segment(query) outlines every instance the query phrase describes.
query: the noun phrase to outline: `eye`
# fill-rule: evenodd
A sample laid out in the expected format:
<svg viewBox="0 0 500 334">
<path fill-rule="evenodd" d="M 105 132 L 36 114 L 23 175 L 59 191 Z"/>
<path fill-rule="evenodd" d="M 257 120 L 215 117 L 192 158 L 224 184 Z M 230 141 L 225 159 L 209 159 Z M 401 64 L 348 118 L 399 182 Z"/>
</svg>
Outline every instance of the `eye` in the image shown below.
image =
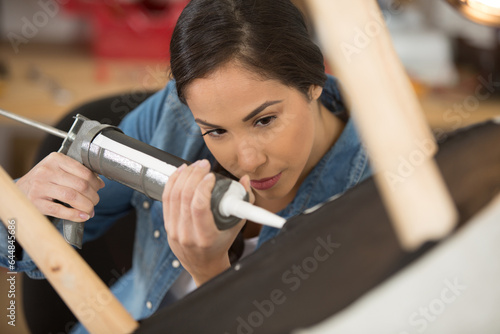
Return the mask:
<svg viewBox="0 0 500 334">
<path fill-rule="evenodd" d="M 217 138 L 221 137 L 225 132 L 226 134 L 226 130 L 222 129 L 214 129 L 212 130 L 206 131 L 206 132 L 202 134 L 202 136 L 209 135 L 210 137 Z"/>
<path fill-rule="evenodd" d="M 276 116 L 268 116 L 257 120 L 255 123 L 255 127 L 256 126 L 264 127 L 270 125 L 276 118 Z"/>
</svg>

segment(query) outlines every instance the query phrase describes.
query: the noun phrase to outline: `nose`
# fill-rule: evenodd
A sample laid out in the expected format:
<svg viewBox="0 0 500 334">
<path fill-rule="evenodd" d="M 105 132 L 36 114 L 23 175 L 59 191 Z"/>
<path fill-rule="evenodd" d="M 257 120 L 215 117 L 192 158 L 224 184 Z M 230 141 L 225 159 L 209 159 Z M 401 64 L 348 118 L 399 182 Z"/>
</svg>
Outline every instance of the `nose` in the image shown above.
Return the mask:
<svg viewBox="0 0 500 334">
<path fill-rule="evenodd" d="M 246 139 L 237 144 L 237 160 L 239 169 L 245 174 L 254 175 L 258 168 L 266 163 L 267 159 L 266 155 L 262 147 L 254 141 L 250 139 Z"/>
</svg>

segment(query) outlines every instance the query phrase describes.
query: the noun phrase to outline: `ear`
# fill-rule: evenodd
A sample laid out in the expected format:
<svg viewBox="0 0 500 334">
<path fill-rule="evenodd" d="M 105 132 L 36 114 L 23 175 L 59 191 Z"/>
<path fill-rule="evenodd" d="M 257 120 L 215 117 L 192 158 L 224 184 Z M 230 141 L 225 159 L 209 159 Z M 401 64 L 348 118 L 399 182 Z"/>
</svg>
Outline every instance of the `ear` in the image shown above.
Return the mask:
<svg viewBox="0 0 500 334">
<path fill-rule="evenodd" d="M 316 100 L 318 100 L 322 93 L 323 89 L 321 86 L 315 85 L 311 85 L 309 89 L 309 96 L 311 100 L 311 101 Z"/>
</svg>

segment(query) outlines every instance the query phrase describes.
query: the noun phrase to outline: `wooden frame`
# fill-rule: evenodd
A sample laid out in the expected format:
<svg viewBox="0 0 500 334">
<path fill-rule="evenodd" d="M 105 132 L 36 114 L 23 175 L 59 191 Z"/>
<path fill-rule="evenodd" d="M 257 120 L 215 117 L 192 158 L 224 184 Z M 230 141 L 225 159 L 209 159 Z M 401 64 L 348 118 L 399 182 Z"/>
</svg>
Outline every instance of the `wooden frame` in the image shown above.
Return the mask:
<svg viewBox="0 0 500 334">
<path fill-rule="evenodd" d="M 17 241 L 30 256 L 77 318 L 86 328 L 90 333 L 131 333 L 138 327 L 138 323 L 133 319 L 108 288 L 88 265 L 69 244 L 65 242 L 62 236 L 48 219 L 42 215 L 17 187 L 5 171 L 0 166 L 0 218 L 5 226 L 11 231 Z"/>
<path fill-rule="evenodd" d="M 456 210 L 433 158 L 437 148 L 418 101 L 403 67 L 394 49 L 380 9 L 375 0 L 309 0 L 308 4 L 324 51 L 335 75 L 340 79 L 341 86 L 355 122 L 368 151 L 375 174 L 376 181 L 403 247 L 409 250 L 415 249 L 424 242 L 431 239 L 439 239 L 451 232 L 457 220 Z"/>
</svg>

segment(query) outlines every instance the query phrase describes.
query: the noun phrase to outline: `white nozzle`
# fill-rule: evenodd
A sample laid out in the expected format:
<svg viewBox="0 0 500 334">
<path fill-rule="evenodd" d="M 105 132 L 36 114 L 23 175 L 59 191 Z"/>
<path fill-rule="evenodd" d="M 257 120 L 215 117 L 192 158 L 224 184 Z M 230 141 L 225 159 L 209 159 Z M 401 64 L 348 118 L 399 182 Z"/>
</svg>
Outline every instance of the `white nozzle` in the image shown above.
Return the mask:
<svg viewBox="0 0 500 334">
<path fill-rule="evenodd" d="M 221 214 L 225 216 L 229 216 L 232 215 L 242 219 L 246 219 L 256 223 L 277 228 L 282 228 L 286 221 L 287 220 L 271 212 L 243 200 L 246 194 L 246 190 L 240 183 L 233 181 L 221 200 L 219 207 Z"/>
</svg>

